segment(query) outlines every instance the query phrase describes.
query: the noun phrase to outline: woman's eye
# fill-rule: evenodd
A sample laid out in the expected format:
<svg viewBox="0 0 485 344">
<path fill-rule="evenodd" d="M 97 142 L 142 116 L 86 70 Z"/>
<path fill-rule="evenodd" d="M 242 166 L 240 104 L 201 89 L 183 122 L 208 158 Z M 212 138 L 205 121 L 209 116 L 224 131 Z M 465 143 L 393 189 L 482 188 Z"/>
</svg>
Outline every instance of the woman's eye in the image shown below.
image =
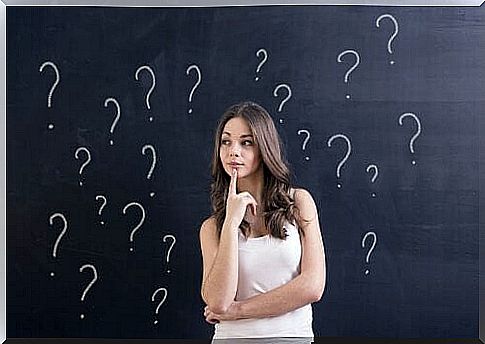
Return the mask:
<svg viewBox="0 0 485 344">
<path fill-rule="evenodd" d="M 247 145 L 251 145 L 252 143 L 252 141 L 248 140 L 244 141 L 243 144 L 246 144 L 247 142 Z"/>
</svg>

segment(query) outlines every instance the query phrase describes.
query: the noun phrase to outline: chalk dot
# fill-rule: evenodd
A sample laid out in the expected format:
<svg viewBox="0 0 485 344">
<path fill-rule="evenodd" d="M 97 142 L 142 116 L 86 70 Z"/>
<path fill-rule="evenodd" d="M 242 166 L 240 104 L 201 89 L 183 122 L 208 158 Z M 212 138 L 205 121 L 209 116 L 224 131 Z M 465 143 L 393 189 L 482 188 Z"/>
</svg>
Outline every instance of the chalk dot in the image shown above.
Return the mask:
<svg viewBox="0 0 485 344">
<path fill-rule="evenodd" d="M 55 275 L 54 271 L 53 273 L 52 271 L 50 274 L 51 277 L 54 277 Z"/>
<path fill-rule="evenodd" d="M 152 197 L 154 197 L 155 193 L 153 192 L 151 192 L 150 195 Z"/>
<path fill-rule="evenodd" d="M 153 117 L 150 117 L 149 120 L 151 123 L 153 121 Z"/>
<path fill-rule="evenodd" d="M 99 222 L 102 224 L 100 225 L 104 225 L 105 224 L 104 221 Z"/>
<path fill-rule="evenodd" d="M 348 93 L 346 96 L 346 99 L 350 99 L 351 97 Z"/>
<path fill-rule="evenodd" d="M 79 184 L 81 187 L 83 185 L 81 181 L 80 180 Z"/>
<path fill-rule="evenodd" d="M 391 65 L 394 65 L 395 62 L 392 60 L 390 62 Z"/>
<path fill-rule="evenodd" d="M 131 247 L 130 250 L 132 252 L 135 250 Z"/>
<path fill-rule="evenodd" d="M 54 126 L 52 123 L 48 125 L 48 129 L 52 130 L 54 127 Z"/>
<path fill-rule="evenodd" d="M 167 273 L 170 273 L 172 271 L 168 270 L 167 269 Z"/>
<path fill-rule="evenodd" d="M 259 79 L 259 77 L 255 77 L 255 81 L 258 81 Z"/>
<path fill-rule="evenodd" d="M 157 324 L 158 322 L 158 320 L 156 320 L 155 319 L 154 324 Z"/>
<path fill-rule="evenodd" d="M 110 140 L 110 145 L 113 145 L 114 144 L 113 140 Z"/>
<path fill-rule="evenodd" d="M 279 119 L 279 121 L 282 125 L 284 122 L 284 120 L 283 119 Z"/>
<path fill-rule="evenodd" d="M 416 161 L 414 159 L 412 162 L 413 165 L 416 165 Z"/>
<path fill-rule="evenodd" d="M 372 197 L 376 197 L 376 194 L 374 193 L 372 193 Z"/>
<path fill-rule="evenodd" d="M 310 159 L 311 158 L 307 156 L 306 158 L 305 156 L 305 160 L 309 161 Z"/>
<path fill-rule="evenodd" d="M 341 184 L 337 184 L 337 187 L 340 188 L 341 188 Z"/>
<path fill-rule="evenodd" d="M 369 274 L 369 270 L 366 270 L 365 273 L 367 276 Z"/>
<path fill-rule="evenodd" d="M 84 317 L 84 314 L 81 314 L 80 317 L 80 319 L 84 319 L 85 315 Z"/>
<path fill-rule="evenodd" d="M 188 109 L 190 110 L 188 111 L 190 115 L 192 113 L 192 109 Z"/>
</svg>

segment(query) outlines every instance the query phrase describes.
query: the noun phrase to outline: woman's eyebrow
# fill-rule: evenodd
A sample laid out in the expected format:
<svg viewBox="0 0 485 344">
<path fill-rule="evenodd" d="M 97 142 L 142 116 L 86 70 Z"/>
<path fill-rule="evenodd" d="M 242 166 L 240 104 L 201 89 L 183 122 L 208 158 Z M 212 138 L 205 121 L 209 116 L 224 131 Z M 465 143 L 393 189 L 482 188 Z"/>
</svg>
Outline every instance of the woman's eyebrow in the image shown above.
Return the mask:
<svg viewBox="0 0 485 344">
<path fill-rule="evenodd" d="M 253 137 L 253 135 L 251 134 L 244 134 L 240 136 L 240 138 L 249 137 Z M 228 134 L 226 135 L 231 136 L 231 134 L 227 132 L 223 132 L 223 134 Z"/>
</svg>

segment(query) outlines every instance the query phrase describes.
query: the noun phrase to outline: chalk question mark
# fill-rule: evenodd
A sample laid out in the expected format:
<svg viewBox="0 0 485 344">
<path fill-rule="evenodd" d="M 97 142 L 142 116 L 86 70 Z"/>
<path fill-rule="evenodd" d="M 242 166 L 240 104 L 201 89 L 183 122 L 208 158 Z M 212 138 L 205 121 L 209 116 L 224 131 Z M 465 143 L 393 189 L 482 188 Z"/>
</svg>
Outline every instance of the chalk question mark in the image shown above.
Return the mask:
<svg viewBox="0 0 485 344">
<path fill-rule="evenodd" d="M 81 301 L 84 301 L 85 297 L 87 293 L 96 281 L 98 277 L 96 267 L 91 264 L 85 264 L 78 270 L 81 272 L 82 272 L 86 269 L 91 269 L 93 272 L 93 278 L 86 288 L 85 288 L 81 297 Z M 81 314 L 80 318 L 83 319 L 84 319 L 84 314 Z"/>
<path fill-rule="evenodd" d="M 141 66 L 136 70 L 135 74 L 135 78 L 138 82 L 138 76 L 140 71 L 142 70 L 146 70 L 150 73 L 152 80 L 152 85 L 148 92 L 146 96 L 146 103 L 147 107 L 149 110 L 151 109 L 149 100 L 150 96 L 154 89 L 156 84 L 156 80 L 155 75 L 150 66 L 144 65 L 145 66 Z M 152 121 L 153 121 L 153 117 L 150 117 L 149 120 Z"/>
<path fill-rule="evenodd" d="M 353 50 L 346 50 L 342 52 L 337 56 L 337 62 L 341 63 L 342 62 L 342 57 L 347 54 L 352 54 L 356 57 L 356 61 L 346 73 L 344 77 L 344 82 L 347 83 L 348 83 L 348 78 L 350 74 L 360 63 L 360 56 L 357 51 Z M 345 98 L 350 99 L 350 94 L 347 94 Z"/>
<path fill-rule="evenodd" d="M 409 143 L 409 147 L 412 154 L 414 154 L 414 145 L 413 147 L 414 142 L 420 134 L 421 132 L 421 124 L 419 119 L 416 114 L 412 113 L 403 113 L 399 118 L 399 123 L 402 127 L 403 123 L 402 119 L 403 120 L 406 117 L 410 117 L 414 119 L 416 121 L 417 125 L 417 131 L 413 137 L 411 139 Z M 412 164 L 415 165 L 417 161 L 413 160 L 412 159 Z"/>
<path fill-rule="evenodd" d="M 169 264 L 169 259 L 171 251 L 174 245 L 175 245 L 176 239 L 173 235 L 168 234 L 163 237 L 163 240 L 165 243 L 168 238 L 172 239 L 172 242 L 168 251 L 166 259 L 167 265 Z M 170 273 L 170 269 L 168 269 L 167 272 Z"/>
<path fill-rule="evenodd" d="M 54 245 L 52 255 L 55 259 L 57 256 L 57 249 L 60 242 L 60 241 L 66 232 L 68 227 L 68 223 L 65 217 L 62 213 L 53 213 L 49 218 L 49 223 L 52 227 L 55 218 L 59 218 L 62 220 L 63 224 L 63 228 L 61 232 L 57 238 Z M 51 276 L 55 276 L 54 272 L 51 272 Z"/>
<path fill-rule="evenodd" d="M 98 211 L 98 215 L 101 215 L 101 213 L 103 209 L 106 205 L 107 204 L 107 200 L 105 196 L 103 195 L 97 195 L 95 198 L 97 202 L 99 199 L 103 200 L 103 202 L 101 206 Z M 101 224 L 104 225 L 104 221 L 100 221 Z"/>
<path fill-rule="evenodd" d="M 308 130 L 304 129 L 301 129 L 297 131 L 298 135 L 301 135 L 303 133 L 307 134 L 307 135 L 303 143 L 302 150 L 304 151 L 307 143 L 310 138 L 310 132 Z M 311 159 L 308 156 L 307 155 L 305 158 L 307 161 Z"/>
<path fill-rule="evenodd" d="M 158 315 L 159 309 L 166 299 L 168 294 L 168 292 L 166 288 L 160 287 L 162 288 L 159 288 L 153 293 L 151 298 L 152 302 L 155 302 L 155 296 L 161 291 L 165 292 L 164 293 L 164 295 L 162 299 L 159 303 L 156 309 L 155 313 Z M 156 320 L 155 319 L 154 324 L 158 324 L 158 320 Z"/>
<path fill-rule="evenodd" d="M 369 259 L 372 252 L 377 242 L 377 237 L 374 231 L 368 231 L 364 236 L 361 243 L 362 248 L 365 248 L 365 242 L 368 236 L 372 236 L 374 238 L 372 244 L 372 245 L 366 256 L 366 263 L 369 263 Z M 366 268 L 365 274 L 367 275 L 369 274 L 369 270 L 367 269 Z"/>
<path fill-rule="evenodd" d="M 196 83 L 193 87 L 190 93 L 189 98 L 189 103 L 193 102 L 192 101 L 192 97 L 195 90 L 199 85 L 201 81 L 201 72 L 198 66 L 194 64 L 194 65 L 189 66 L 186 71 L 186 75 L 189 75 L 191 70 L 195 69 L 197 73 L 198 79 Z M 190 113 L 188 114 L 192 113 L 192 108 L 190 108 L 188 112 Z"/>
<path fill-rule="evenodd" d="M 115 98 L 107 98 L 104 103 L 104 107 L 108 108 L 107 107 L 109 102 L 110 103 L 111 102 L 115 104 L 117 111 L 116 117 L 115 118 L 112 124 L 110 129 L 110 133 L 113 134 L 117 123 L 118 123 L 120 116 L 121 111 L 120 106 L 118 102 Z M 110 145 L 113 145 L 113 140 L 110 140 Z"/>
<path fill-rule="evenodd" d="M 40 67 L 38 72 L 42 72 L 45 67 L 49 66 L 54 69 L 54 71 L 56 75 L 56 79 L 49 92 L 47 100 L 47 107 L 51 109 L 52 103 L 52 95 L 60 80 L 60 75 L 59 71 L 57 67 L 54 62 L 49 61 L 45 61 Z M 50 123 L 48 126 L 49 130 L 54 128 L 54 124 Z"/>
<path fill-rule="evenodd" d="M 91 156 L 89 150 L 85 147 L 79 147 L 75 152 L 75 158 L 78 159 L 79 159 L 79 153 L 80 151 L 84 151 L 86 153 L 87 157 L 86 161 L 82 164 L 79 171 L 79 175 L 81 175 L 84 168 L 88 165 L 91 160 Z M 79 183 L 80 187 L 81 186 L 83 185 L 81 180 Z"/>
<path fill-rule="evenodd" d="M 266 61 L 267 61 L 268 55 L 267 51 L 263 48 L 261 48 L 256 52 L 256 56 L 259 57 L 262 55 L 264 56 L 262 61 L 258 64 L 256 71 L 256 74 L 258 74 L 261 68 Z M 256 76 L 255 79 L 255 81 L 257 81 L 259 80 L 259 76 Z"/>
<path fill-rule="evenodd" d="M 345 140 L 347 144 L 347 151 L 345 156 L 340 162 L 337 167 L 337 178 L 340 178 L 340 170 L 343 165 L 347 160 L 351 153 L 351 144 L 350 140 L 346 135 L 342 134 L 336 134 L 329 138 L 327 142 L 328 147 L 331 147 L 332 141 L 338 138 L 341 138 Z M 337 184 L 338 188 L 342 187 L 340 183 Z"/>
<path fill-rule="evenodd" d="M 397 36 L 399 29 L 397 21 L 391 14 L 382 14 L 377 18 L 376 23 L 376 27 L 379 28 L 380 26 L 380 21 L 385 18 L 388 18 L 393 22 L 394 26 L 394 32 L 393 34 L 388 41 L 387 48 L 387 49 L 390 54 L 394 53 L 392 51 L 391 44 L 395 37 Z M 395 63 L 392 59 L 390 62 L 391 66 Z"/>
<path fill-rule="evenodd" d="M 281 102 L 278 108 L 278 112 L 281 112 L 283 105 L 291 98 L 292 94 L 292 92 L 290 86 L 286 84 L 280 84 L 275 87 L 273 94 L 275 98 L 276 96 L 277 98 L 279 89 L 283 88 L 286 89 L 288 94 L 287 95 Z M 280 119 L 280 123 L 283 123 L 283 119 Z"/>
<path fill-rule="evenodd" d="M 150 179 L 152 174 L 155 167 L 157 158 L 156 157 L 156 153 L 155 149 L 152 145 L 148 144 L 142 147 L 142 153 L 143 155 L 147 154 L 145 153 L 147 149 L 151 151 L 152 155 L 152 162 L 151 167 L 147 175 L 147 179 Z M 151 191 L 150 195 L 152 198 L 155 194 L 156 193 L 152 192 Z"/>
<path fill-rule="evenodd" d="M 133 242 L 133 238 L 136 231 L 140 228 L 143 223 L 145 219 L 145 211 L 142 205 L 136 202 L 132 202 L 128 204 L 123 208 L 123 214 L 127 215 L 126 214 L 126 212 L 129 207 L 135 206 L 141 209 L 142 215 L 142 217 L 140 221 L 135 228 L 131 231 L 130 236 L 130 242 L 134 243 Z M 130 251 L 132 251 L 135 249 L 132 247 L 131 246 Z"/>
<path fill-rule="evenodd" d="M 374 183 L 378 175 L 378 169 L 377 165 L 373 164 L 369 164 L 366 169 L 366 172 L 370 172 L 371 169 L 373 169 L 375 173 L 374 174 L 371 180 L 372 183 Z M 372 197 L 374 197 L 377 195 L 374 193 L 372 193 Z"/>
</svg>

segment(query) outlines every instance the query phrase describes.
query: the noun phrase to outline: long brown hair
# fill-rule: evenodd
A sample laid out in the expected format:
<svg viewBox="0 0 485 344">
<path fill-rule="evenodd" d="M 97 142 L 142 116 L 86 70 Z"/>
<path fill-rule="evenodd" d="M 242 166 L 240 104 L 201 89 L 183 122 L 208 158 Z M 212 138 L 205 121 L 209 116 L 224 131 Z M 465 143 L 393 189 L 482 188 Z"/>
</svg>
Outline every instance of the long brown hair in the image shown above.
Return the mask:
<svg viewBox="0 0 485 344">
<path fill-rule="evenodd" d="M 283 145 L 273 121 L 269 114 L 262 106 L 250 101 L 245 101 L 228 107 L 219 120 L 214 139 L 214 145 L 211 169 L 212 178 L 211 189 L 212 217 L 216 219 L 218 237 L 220 237 L 226 213 L 226 206 L 228 187 L 230 183 L 230 177 L 224 170 L 219 155 L 222 132 L 227 122 L 232 118 L 240 117 L 246 120 L 250 128 L 255 141 L 261 153 L 264 176 L 264 183 L 262 199 L 264 224 L 269 230 L 270 235 L 284 240 L 288 235 L 283 227 L 285 220 L 297 225 L 300 234 L 304 235 L 302 221 L 309 222 L 301 217 L 298 209 L 295 205 L 294 197 L 290 195 L 291 186 L 289 165 L 284 156 Z M 239 227 L 247 238 L 252 227 L 247 221 L 243 220 Z"/>
</svg>

